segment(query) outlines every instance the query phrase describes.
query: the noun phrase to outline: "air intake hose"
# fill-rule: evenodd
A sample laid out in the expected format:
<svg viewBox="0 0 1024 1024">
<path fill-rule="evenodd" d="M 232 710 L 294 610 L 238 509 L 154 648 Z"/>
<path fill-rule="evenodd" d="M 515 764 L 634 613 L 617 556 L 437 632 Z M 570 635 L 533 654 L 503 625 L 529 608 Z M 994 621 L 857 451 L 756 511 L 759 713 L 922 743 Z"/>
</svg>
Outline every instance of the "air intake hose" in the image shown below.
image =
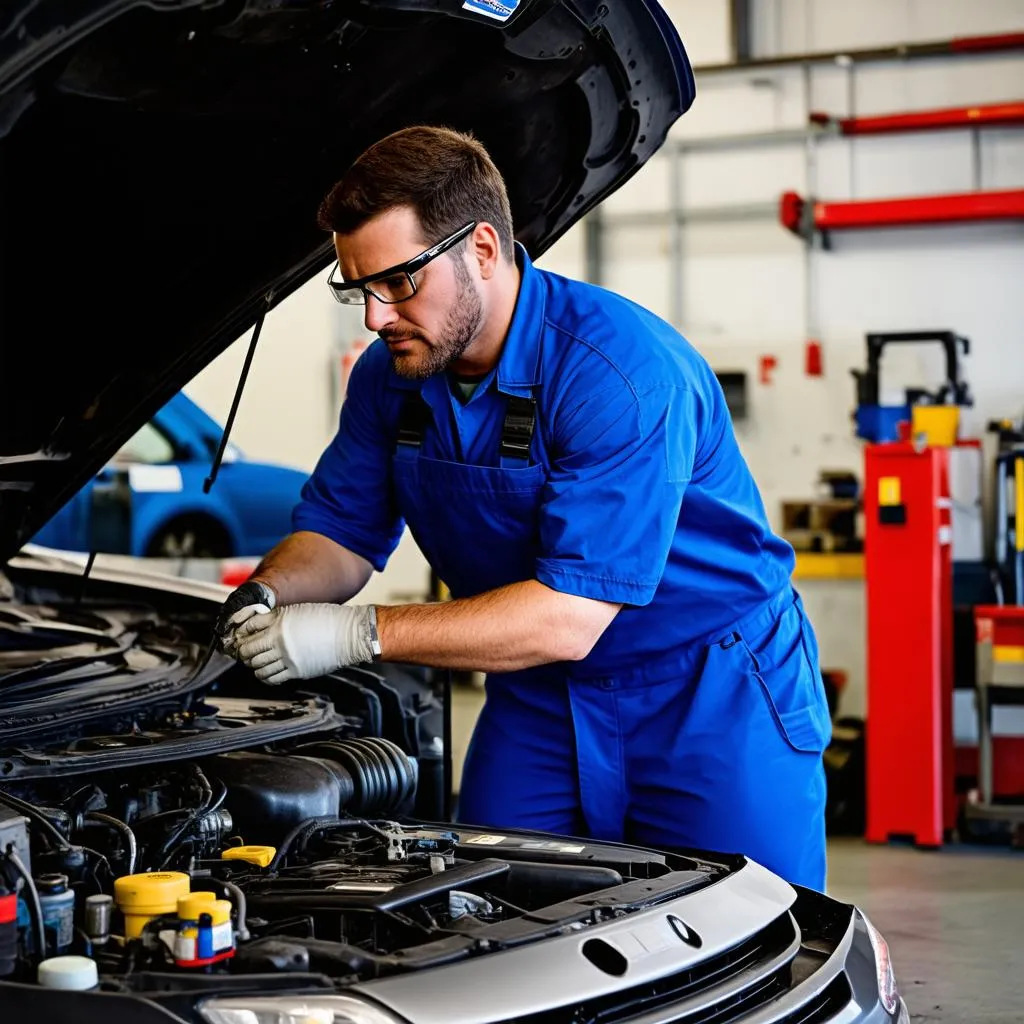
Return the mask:
<svg viewBox="0 0 1024 1024">
<path fill-rule="evenodd" d="M 353 779 L 353 792 L 351 798 L 343 803 L 342 809 L 350 813 L 371 817 L 392 814 L 414 796 L 417 783 L 417 764 L 394 743 L 382 738 L 354 738 L 344 740 L 319 742 L 300 746 L 293 753 L 331 762 L 343 768 Z"/>
</svg>

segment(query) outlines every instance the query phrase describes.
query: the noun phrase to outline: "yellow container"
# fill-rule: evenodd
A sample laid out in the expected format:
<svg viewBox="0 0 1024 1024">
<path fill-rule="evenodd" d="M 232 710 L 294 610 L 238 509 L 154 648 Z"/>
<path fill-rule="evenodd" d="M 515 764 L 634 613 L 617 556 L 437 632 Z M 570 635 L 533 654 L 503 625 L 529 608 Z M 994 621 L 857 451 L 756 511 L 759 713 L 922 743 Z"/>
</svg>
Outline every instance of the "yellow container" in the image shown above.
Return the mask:
<svg viewBox="0 0 1024 1024">
<path fill-rule="evenodd" d="M 125 920 L 125 939 L 138 938 L 146 924 L 156 916 L 176 913 L 180 897 L 189 895 L 190 879 L 187 874 L 180 872 L 155 872 L 126 876 L 116 879 L 114 885 L 115 901 Z"/>
<path fill-rule="evenodd" d="M 913 437 L 924 435 L 926 444 L 931 447 L 949 447 L 955 445 L 958 435 L 960 410 L 958 406 L 916 405 L 911 407 L 912 414 L 911 428 Z"/>
</svg>

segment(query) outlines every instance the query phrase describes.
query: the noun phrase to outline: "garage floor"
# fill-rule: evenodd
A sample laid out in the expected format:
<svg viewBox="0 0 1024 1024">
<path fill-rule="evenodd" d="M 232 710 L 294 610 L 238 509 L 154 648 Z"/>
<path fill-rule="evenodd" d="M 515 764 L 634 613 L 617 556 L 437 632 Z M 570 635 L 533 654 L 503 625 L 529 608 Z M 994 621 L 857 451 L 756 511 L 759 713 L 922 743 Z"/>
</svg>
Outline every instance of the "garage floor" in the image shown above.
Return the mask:
<svg viewBox="0 0 1024 1024">
<path fill-rule="evenodd" d="M 951 847 L 941 851 L 925 851 L 899 846 L 869 846 L 857 840 L 832 840 L 829 855 L 829 893 L 838 899 L 859 904 L 888 940 L 898 978 L 914 1022 L 970 1024 L 1021 1024 L 1024 1020 L 1024 853 L 1003 848 Z"/>
<path fill-rule="evenodd" d="M 860 905 L 889 941 L 896 970 L 914 1022 L 927 1024 L 1024 1024 L 1024 853 L 1001 848 L 952 847 L 936 852 L 897 846 L 870 846 L 857 839 L 838 839 L 829 844 L 829 891 L 835 898 Z M 453 705 L 453 741 L 456 779 L 460 778 L 464 753 L 484 694 L 473 686 L 455 689 Z"/>
</svg>

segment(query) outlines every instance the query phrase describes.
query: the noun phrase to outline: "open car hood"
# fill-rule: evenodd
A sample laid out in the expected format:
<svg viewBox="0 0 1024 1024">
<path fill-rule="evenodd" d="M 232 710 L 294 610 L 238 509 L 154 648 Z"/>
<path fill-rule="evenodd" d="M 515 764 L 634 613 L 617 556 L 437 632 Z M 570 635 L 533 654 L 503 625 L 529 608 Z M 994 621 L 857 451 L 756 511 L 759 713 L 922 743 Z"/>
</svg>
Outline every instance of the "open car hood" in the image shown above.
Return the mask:
<svg viewBox="0 0 1024 1024">
<path fill-rule="evenodd" d="M 644 164 L 695 97 L 686 52 L 664 12 L 651 0 L 610 3 L 582 0 L 270 0 L 14 0 L 0 14 L 0 559 L 6 560 L 99 469 L 138 427 L 273 305 L 334 260 L 330 241 L 314 220 L 322 196 L 368 143 L 411 123 L 441 123 L 472 131 L 487 145 L 507 179 L 518 237 L 535 257 Z"/>
</svg>

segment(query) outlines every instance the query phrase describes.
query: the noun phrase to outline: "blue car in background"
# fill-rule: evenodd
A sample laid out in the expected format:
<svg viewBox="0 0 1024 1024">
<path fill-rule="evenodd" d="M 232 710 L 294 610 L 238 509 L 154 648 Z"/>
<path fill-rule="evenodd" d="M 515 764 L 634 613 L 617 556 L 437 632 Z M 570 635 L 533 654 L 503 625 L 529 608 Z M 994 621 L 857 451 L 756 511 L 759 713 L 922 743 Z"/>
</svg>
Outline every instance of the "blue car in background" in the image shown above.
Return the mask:
<svg viewBox="0 0 1024 1024">
<path fill-rule="evenodd" d="M 235 446 L 229 444 L 216 482 L 208 495 L 202 491 L 222 435 L 222 426 L 180 391 L 118 451 L 113 460 L 33 537 L 33 543 L 60 549 L 170 558 L 197 557 L 219 558 L 261 556 L 291 530 L 291 512 L 298 500 L 307 474 L 291 468 L 247 461 Z"/>
</svg>

